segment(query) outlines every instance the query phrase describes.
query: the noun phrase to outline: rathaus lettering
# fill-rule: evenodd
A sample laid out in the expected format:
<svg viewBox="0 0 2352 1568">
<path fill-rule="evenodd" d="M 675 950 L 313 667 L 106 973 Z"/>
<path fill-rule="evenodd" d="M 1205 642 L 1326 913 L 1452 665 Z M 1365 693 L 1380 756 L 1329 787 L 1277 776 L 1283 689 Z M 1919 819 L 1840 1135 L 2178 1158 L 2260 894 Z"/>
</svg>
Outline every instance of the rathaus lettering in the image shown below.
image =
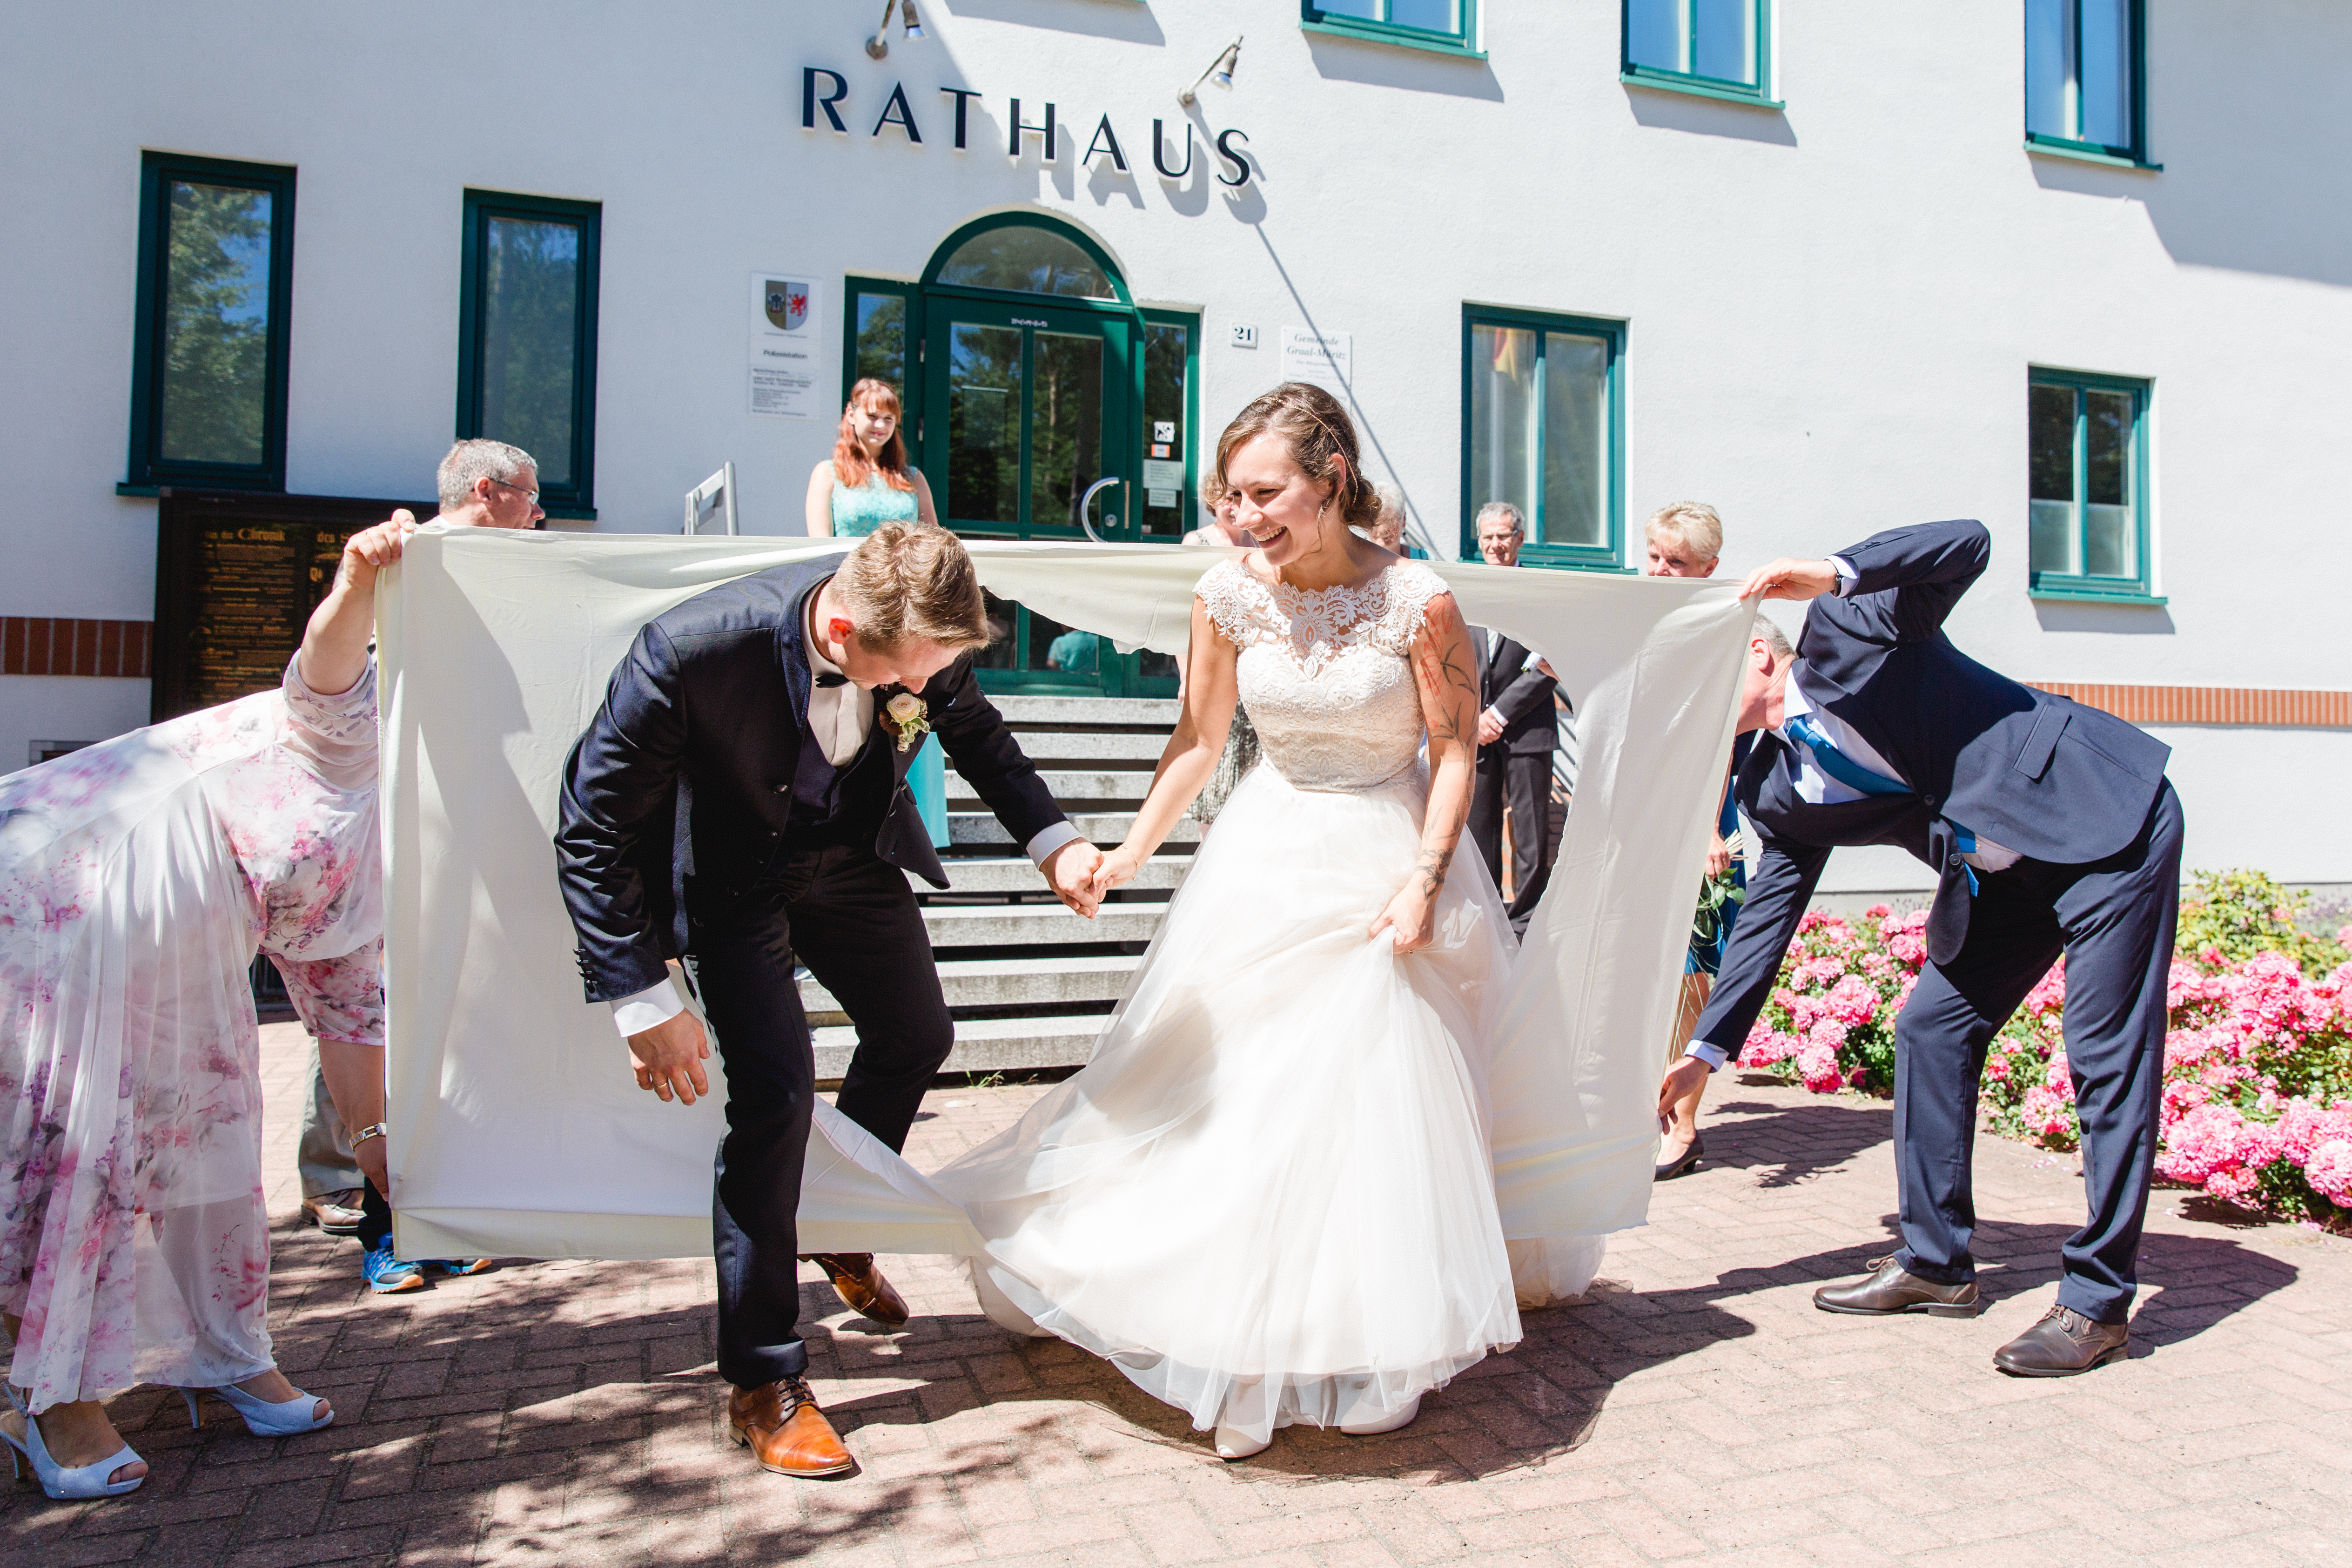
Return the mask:
<svg viewBox="0 0 2352 1568">
<path fill-rule="evenodd" d="M 820 118 L 834 133 L 853 134 L 851 115 L 862 125 L 863 113 L 851 108 L 847 78 L 824 67 L 803 67 L 801 123 L 805 130 L 817 130 Z M 1042 121 L 1026 121 L 1023 99 L 1010 98 L 1007 156 L 1021 158 L 1027 136 L 1041 138 L 1042 162 L 1055 163 L 1066 135 L 1055 102 L 1030 103 L 1031 111 L 1042 107 Z M 877 139 L 893 127 L 911 144 L 922 144 L 925 139 L 902 82 L 895 81 L 867 134 Z M 1230 128 L 1216 133 L 1212 143 L 1215 156 L 1232 172 L 1216 171 L 1218 182 L 1232 188 L 1247 185 L 1253 177 L 1252 165 L 1236 145 L 1249 141 L 1244 132 Z M 1184 125 L 1181 163 L 1171 167 L 1169 141 L 1161 119 L 1152 120 L 1152 165 L 1162 179 L 1180 182 L 1190 176 L 1196 147 L 1192 124 Z M 1106 112 L 1099 119 L 1079 163 L 1088 164 L 1097 157 L 1108 158 L 1120 174 L 1130 170 L 1126 151 Z M 952 101 L 952 145 L 958 150 L 969 149 L 970 103 L 984 96 L 973 90 L 943 86 L 938 93 Z"/>
</svg>

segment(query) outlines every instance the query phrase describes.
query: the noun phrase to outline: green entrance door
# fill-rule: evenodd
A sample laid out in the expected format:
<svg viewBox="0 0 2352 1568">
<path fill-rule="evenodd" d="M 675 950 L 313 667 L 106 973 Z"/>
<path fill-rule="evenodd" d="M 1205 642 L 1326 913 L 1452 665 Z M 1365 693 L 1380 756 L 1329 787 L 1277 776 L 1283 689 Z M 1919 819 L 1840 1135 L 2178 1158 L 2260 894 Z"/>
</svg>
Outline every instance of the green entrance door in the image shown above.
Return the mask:
<svg viewBox="0 0 2352 1568">
<path fill-rule="evenodd" d="M 1133 314 L 1026 300 L 1015 302 L 933 293 L 928 305 L 922 468 L 946 480 L 933 487 L 943 524 L 970 538 L 1086 539 L 1081 505 L 1100 538 L 1131 540 L 1137 438 L 1132 407 L 1137 343 Z M 1001 623 L 1000 637 L 977 660 L 987 689 L 1131 695 L 1138 662 L 1091 634 L 1073 630 L 1018 605 L 991 599 L 992 623 Z"/>
</svg>

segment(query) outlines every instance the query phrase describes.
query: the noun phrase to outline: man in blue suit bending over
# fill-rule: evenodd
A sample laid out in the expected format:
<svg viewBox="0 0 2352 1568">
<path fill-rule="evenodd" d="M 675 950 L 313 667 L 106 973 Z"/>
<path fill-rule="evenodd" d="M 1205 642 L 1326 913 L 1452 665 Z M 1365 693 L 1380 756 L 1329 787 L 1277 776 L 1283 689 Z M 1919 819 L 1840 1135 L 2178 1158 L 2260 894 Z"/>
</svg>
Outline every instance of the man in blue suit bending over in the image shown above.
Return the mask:
<svg viewBox="0 0 2352 1568">
<path fill-rule="evenodd" d="M 2115 717 L 2021 685 L 1964 657 L 1943 634 L 1943 622 L 1990 559 L 1988 531 L 1969 520 L 1888 531 L 1824 561 L 1776 560 L 1748 579 L 1747 595 L 1811 602 L 1793 659 L 1752 649 L 1738 728 L 1762 733 L 1737 781 L 1738 799 L 1759 833 L 1763 857 L 1693 1042 L 1662 1085 L 1661 1114 L 1739 1051 L 1775 981 L 1781 958 L 1833 847 L 1887 843 L 1910 850 L 1940 876 L 1927 928 L 1928 961 L 1898 1020 L 1895 1115 L 1902 1245 L 1863 1282 L 1817 1290 L 1816 1305 L 1832 1312 L 1973 1317 L 1980 1309 L 1969 1245 L 1975 1224 L 1970 1161 L 1979 1081 L 1990 1038 L 2063 952 L 2066 961 L 2065 1040 L 2082 1125 L 2088 1219 L 2064 1245 L 2058 1302 L 2040 1322 L 1994 1353 L 1998 1369 L 2022 1377 L 2076 1374 L 2128 1354 L 2128 1321 L 2156 1144 L 2183 828 L 2180 805 L 2163 772 L 2169 748 Z"/>
</svg>

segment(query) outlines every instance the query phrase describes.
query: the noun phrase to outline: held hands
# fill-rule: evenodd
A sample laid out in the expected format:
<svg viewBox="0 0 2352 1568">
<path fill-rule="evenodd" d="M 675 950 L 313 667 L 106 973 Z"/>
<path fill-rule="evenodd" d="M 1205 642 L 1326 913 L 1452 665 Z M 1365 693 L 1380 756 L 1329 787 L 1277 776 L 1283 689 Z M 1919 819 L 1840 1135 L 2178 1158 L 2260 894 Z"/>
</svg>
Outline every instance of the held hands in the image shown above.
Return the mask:
<svg viewBox="0 0 2352 1568">
<path fill-rule="evenodd" d="M 1834 591 L 1838 582 L 1836 569 L 1827 560 L 1801 560 L 1781 557 L 1753 572 L 1742 587 L 1740 597 L 1806 601 Z"/>
<path fill-rule="evenodd" d="M 1123 845 L 1118 848 L 1102 857 L 1091 879 L 1091 891 L 1097 901 L 1109 891 L 1133 879 L 1140 867 L 1141 858 Z"/>
<path fill-rule="evenodd" d="M 711 1053 L 700 1022 L 690 1013 L 682 1011 L 651 1028 L 628 1036 L 627 1046 L 638 1087 L 652 1091 L 665 1103 L 675 1098 L 687 1106 L 709 1092 L 708 1076 L 701 1064 Z"/>
<path fill-rule="evenodd" d="M 1094 845 L 1083 839 L 1071 839 L 1047 856 L 1041 868 L 1053 891 L 1069 910 L 1085 918 L 1093 919 L 1109 884 L 1099 884 L 1099 871 L 1106 859 Z"/>
<path fill-rule="evenodd" d="M 1704 1084 L 1710 1072 L 1706 1062 L 1697 1058 L 1685 1056 L 1666 1071 L 1662 1080 L 1657 1108 L 1657 1113 L 1662 1132 L 1671 1127 L 1675 1106 Z"/>
</svg>

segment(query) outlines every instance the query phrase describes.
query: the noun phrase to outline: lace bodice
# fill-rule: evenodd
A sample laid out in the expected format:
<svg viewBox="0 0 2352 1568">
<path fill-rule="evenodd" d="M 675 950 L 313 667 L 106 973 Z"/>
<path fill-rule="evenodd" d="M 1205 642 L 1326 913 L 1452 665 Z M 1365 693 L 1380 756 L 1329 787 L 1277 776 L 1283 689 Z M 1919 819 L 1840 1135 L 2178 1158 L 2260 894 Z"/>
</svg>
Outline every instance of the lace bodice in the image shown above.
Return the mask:
<svg viewBox="0 0 2352 1568">
<path fill-rule="evenodd" d="M 1264 582 L 1236 559 L 1227 559 L 1205 573 L 1195 591 L 1215 626 L 1238 649 L 1239 692 L 1267 760 L 1286 781 L 1302 789 L 1366 790 L 1392 781 L 1415 767 L 1423 734 L 1423 717 L 1407 656 L 1430 599 L 1446 588 L 1427 567 L 1400 560 L 1361 586 L 1305 591 Z"/>
</svg>

